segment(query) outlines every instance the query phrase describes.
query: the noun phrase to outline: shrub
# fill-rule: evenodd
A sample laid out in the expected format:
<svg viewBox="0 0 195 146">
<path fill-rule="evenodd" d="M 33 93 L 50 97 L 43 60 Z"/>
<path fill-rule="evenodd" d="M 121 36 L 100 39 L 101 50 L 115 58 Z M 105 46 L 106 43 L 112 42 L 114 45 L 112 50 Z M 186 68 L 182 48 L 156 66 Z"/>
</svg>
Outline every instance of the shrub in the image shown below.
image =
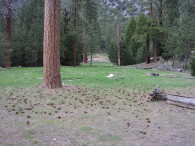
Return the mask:
<svg viewBox="0 0 195 146">
<path fill-rule="evenodd" d="M 68 34 L 61 37 L 61 52 L 60 56 L 61 54 L 60 60 L 61 58 L 61 64 L 67 66 L 73 66 L 74 64 L 74 45 L 73 47 L 74 41 L 74 37 L 70 34 Z M 80 40 L 80 37 L 77 37 L 77 45 L 76 60 L 76 64 L 79 65 L 82 61 L 82 47 L 83 47 Z"/>
<path fill-rule="evenodd" d="M 146 45 L 144 45 L 140 46 L 140 48 L 138 50 L 136 58 L 136 62 L 138 63 L 142 63 L 146 61 L 146 52 L 147 54 L 146 49 Z"/>
<path fill-rule="evenodd" d="M 130 47 L 127 46 L 126 43 L 123 38 L 122 38 L 120 42 L 120 65 L 131 65 L 135 63 L 135 60 L 133 59 L 132 50 L 131 51 Z M 110 61 L 115 64 L 118 64 L 118 51 L 116 42 L 112 41 L 109 48 L 108 52 L 108 56 Z"/>
<path fill-rule="evenodd" d="M 190 64 L 191 71 L 191 75 L 194 76 L 195 76 L 195 58 L 193 58 Z"/>
</svg>

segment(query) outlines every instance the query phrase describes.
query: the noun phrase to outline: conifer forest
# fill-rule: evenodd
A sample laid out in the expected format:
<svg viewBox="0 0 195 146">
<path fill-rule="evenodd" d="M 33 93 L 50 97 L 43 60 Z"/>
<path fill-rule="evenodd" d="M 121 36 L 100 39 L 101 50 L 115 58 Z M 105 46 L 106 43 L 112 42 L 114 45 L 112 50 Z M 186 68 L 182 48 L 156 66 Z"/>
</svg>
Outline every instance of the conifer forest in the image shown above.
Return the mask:
<svg viewBox="0 0 195 146">
<path fill-rule="evenodd" d="M 164 145 L 191 146 L 195 144 L 195 41 L 195 0 L 189 0 L 0 0 L 0 145 L 65 145 L 69 146 L 92 145 L 152 145 Z"/>
</svg>

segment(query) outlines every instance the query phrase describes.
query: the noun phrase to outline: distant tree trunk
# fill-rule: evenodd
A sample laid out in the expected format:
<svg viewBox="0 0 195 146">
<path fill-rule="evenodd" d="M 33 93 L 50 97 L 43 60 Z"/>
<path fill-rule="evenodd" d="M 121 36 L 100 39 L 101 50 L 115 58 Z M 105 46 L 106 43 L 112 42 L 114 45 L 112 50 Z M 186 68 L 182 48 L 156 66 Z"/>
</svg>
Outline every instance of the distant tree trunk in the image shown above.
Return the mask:
<svg viewBox="0 0 195 146">
<path fill-rule="evenodd" d="M 90 66 L 92 66 L 92 65 L 93 59 L 92 61 L 93 57 L 93 53 L 91 51 L 91 55 Z"/>
<path fill-rule="evenodd" d="M 12 14 L 11 16 L 12 11 L 11 4 L 12 4 L 12 0 L 8 0 L 8 8 L 7 23 L 7 27 L 6 31 L 7 35 L 7 39 L 6 54 L 6 68 L 10 68 L 11 66 L 11 55 L 10 51 L 11 47 L 11 18 Z"/>
<path fill-rule="evenodd" d="M 84 31 L 84 36 L 85 40 L 84 44 L 83 57 L 83 63 L 86 64 L 87 62 L 87 26 L 85 26 Z"/>
<path fill-rule="evenodd" d="M 64 34 L 66 34 L 68 29 L 68 25 L 71 19 L 71 18 L 68 17 L 70 13 L 70 11 L 69 11 L 65 8 L 63 12 L 64 18 Z"/>
<path fill-rule="evenodd" d="M 60 69 L 60 16 L 61 4 L 61 0 L 45 0 L 45 7 L 44 26 L 44 42 L 43 47 L 44 45 L 43 59 L 44 75 L 43 73 L 44 79 L 43 87 L 48 89 L 61 88 L 62 86 L 61 82 Z"/>
<path fill-rule="evenodd" d="M 150 42 L 148 36 L 147 38 L 147 43 L 146 41 L 147 45 L 147 58 L 146 63 L 149 64 L 150 62 L 150 58 L 149 45 Z"/>
<path fill-rule="evenodd" d="M 153 49 L 154 59 L 154 63 L 157 63 L 157 52 L 155 39 L 153 39 Z"/>
<path fill-rule="evenodd" d="M 120 40 L 119 27 L 119 23 L 117 26 L 117 37 L 118 51 L 118 66 L 120 66 Z"/>
<path fill-rule="evenodd" d="M 153 18 L 153 7 L 151 2 L 150 4 L 150 16 L 152 20 Z"/>
<path fill-rule="evenodd" d="M 185 51 L 184 55 L 185 53 L 184 58 L 185 56 L 184 61 L 185 67 L 184 65 L 185 72 L 187 70 L 188 66 L 188 58 L 189 60 L 187 53 L 188 55 L 187 50 L 187 44 L 188 44 L 186 40 L 186 38 L 184 42 L 185 42 Z"/>
<path fill-rule="evenodd" d="M 76 33 L 77 26 L 76 23 L 77 19 L 76 21 L 77 13 L 76 1 L 74 1 L 74 12 L 73 16 L 74 14 L 74 18 L 73 22 L 75 35 L 74 38 L 74 67 L 76 67 L 76 44 L 77 40 Z"/>
<path fill-rule="evenodd" d="M 163 24 L 162 19 L 162 10 L 163 4 L 163 0 L 160 0 L 159 14 L 159 26 L 163 27 L 162 26 L 162 22 Z"/>
<path fill-rule="evenodd" d="M 153 39 L 153 50 L 154 58 L 154 62 L 157 63 L 157 49 L 156 48 L 155 39 Z M 151 13 L 150 12 L 151 18 L 151 19 L 155 18 L 153 16 L 153 8 L 152 3 L 150 3 L 150 7 Z"/>
</svg>

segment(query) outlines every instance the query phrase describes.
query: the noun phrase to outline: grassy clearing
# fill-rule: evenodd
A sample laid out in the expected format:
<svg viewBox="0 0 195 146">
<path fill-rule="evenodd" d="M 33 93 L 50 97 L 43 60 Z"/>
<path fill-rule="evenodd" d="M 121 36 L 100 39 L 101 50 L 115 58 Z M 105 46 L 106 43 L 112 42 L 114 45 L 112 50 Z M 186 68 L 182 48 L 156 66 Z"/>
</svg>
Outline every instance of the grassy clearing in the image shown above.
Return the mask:
<svg viewBox="0 0 195 146">
<path fill-rule="evenodd" d="M 157 84 L 163 89 L 170 92 L 177 91 L 185 93 L 189 92 L 191 96 L 194 96 L 195 81 L 188 79 L 157 77 L 153 77 L 149 76 L 149 72 L 159 73 L 160 75 L 179 76 L 190 76 L 186 74 L 136 69 L 129 67 L 117 67 L 107 63 L 97 63 L 90 67 L 87 65 L 82 65 L 78 67 L 62 67 L 61 72 L 62 80 L 64 85 L 62 89 L 46 90 L 41 88 L 42 81 L 42 68 L 14 68 L 7 70 L 0 70 L 0 145 L 85 145 L 135 145 L 139 144 L 143 145 L 192 145 L 194 142 L 194 124 L 195 122 L 194 111 L 177 107 L 161 102 L 149 102 L 150 98 L 148 94 L 155 88 Z M 117 77 L 113 79 L 105 78 L 112 72 Z M 119 77 L 125 77 L 121 80 Z"/>
<path fill-rule="evenodd" d="M 150 70 L 135 69 L 128 67 L 116 67 L 109 63 L 97 63 L 90 67 L 87 65 L 82 65 L 76 68 L 72 67 L 61 67 L 61 75 L 64 85 L 68 85 L 72 84 L 82 86 L 88 87 L 117 88 L 126 88 L 131 89 L 141 85 L 143 89 L 154 88 L 157 84 L 164 89 L 173 88 L 177 88 L 181 87 L 182 88 L 195 86 L 195 81 L 188 79 L 173 78 L 161 77 L 153 77 L 149 76 Z M 43 80 L 43 68 L 13 68 L 8 70 L 0 70 L 0 87 L 30 87 L 34 86 L 41 85 Z M 160 75 L 182 76 L 189 76 L 189 74 L 173 73 L 169 72 L 155 71 L 151 71 L 156 73 L 160 73 Z M 113 80 L 105 77 L 111 73 L 113 73 L 117 78 Z M 123 77 L 126 79 L 121 79 L 117 77 Z"/>
</svg>

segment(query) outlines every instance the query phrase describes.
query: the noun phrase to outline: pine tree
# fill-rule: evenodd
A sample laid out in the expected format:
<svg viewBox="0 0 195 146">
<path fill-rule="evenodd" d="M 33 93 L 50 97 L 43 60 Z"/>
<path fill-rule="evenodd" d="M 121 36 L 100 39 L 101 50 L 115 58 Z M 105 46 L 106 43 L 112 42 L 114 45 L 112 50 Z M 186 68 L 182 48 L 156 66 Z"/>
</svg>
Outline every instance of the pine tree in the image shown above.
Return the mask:
<svg viewBox="0 0 195 146">
<path fill-rule="evenodd" d="M 11 66 L 11 55 L 10 51 L 11 47 L 11 21 L 12 17 L 11 19 L 12 14 L 12 10 L 11 6 L 12 4 L 12 0 L 8 0 L 8 4 L 7 8 L 8 6 L 7 10 L 8 8 L 7 23 L 7 30 L 6 28 L 7 36 L 7 44 L 6 49 L 7 47 L 6 54 L 6 68 L 10 68 Z"/>
<path fill-rule="evenodd" d="M 87 45 L 88 40 L 87 42 L 88 36 L 88 28 L 90 24 L 94 23 L 94 21 L 97 21 L 98 13 L 97 6 L 97 2 L 94 0 L 87 0 L 85 1 L 84 2 L 84 8 L 83 6 L 84 10 L 83 15 L 85 21 L 84 24 L 84 42 L 83 57 L 83 63 L 87 63 L 87 49 L 88 43 Z"/>
<path fill-rule="evenodd" d="M 43 64 L 43 43 L 44 21 L 44 2 L 41 0 L 31 0 L 24 2 L 20 10 L 17 14 L 17 20 L 14 24 L 13 34 L 14 34 L 12 38 L 12 66 L 42 66 Z"/>
<path fill-rule="evenodd" d="M 133 57 L 132 55 L 134 61 L 133 62 L 134 64 L 136 59 L 138 48 L 139 48 L 139 44 L 134 40 L 136 39 L 133 39 L 134 33 L 135 35 L 136 25 L 137 25 L 135 20 L 134 17 L 132 17 L 127 27 L 127 29 L 125 35 L 125 39 L 127 47 L 132 51 L 133 55 Z"/>
<path fill-rule="evenodd" d="M 43 58 L 44 72 L 44 80 L 43 87 L 49 89 L 59 88 L 62 87 L 60 73 L 60 18 L 61 0 L 56 0 L 50 1 L 52 0 L 46 0 L 45 3 L 45 7 L 44 26 L 44 54 Z"/>
<path fill-rule="evenodd" d="M 137 24 L 135 34 L 133 37 L 137 42 L 141 44 L 138 50 L 137 57 L 136 56 L 137 63 L 141 63 L 141 62 L 145 61 L 144 57 L 145 59 L 146 57 L 146 63 L 150 63 L 150 55 L 149 48 L 150 32 L 150 24 L 148 20 L 144 14 L 142 15 L 141 15 Z M 146 50 L 148 51 L 145 51 Z"/>
</svg>

